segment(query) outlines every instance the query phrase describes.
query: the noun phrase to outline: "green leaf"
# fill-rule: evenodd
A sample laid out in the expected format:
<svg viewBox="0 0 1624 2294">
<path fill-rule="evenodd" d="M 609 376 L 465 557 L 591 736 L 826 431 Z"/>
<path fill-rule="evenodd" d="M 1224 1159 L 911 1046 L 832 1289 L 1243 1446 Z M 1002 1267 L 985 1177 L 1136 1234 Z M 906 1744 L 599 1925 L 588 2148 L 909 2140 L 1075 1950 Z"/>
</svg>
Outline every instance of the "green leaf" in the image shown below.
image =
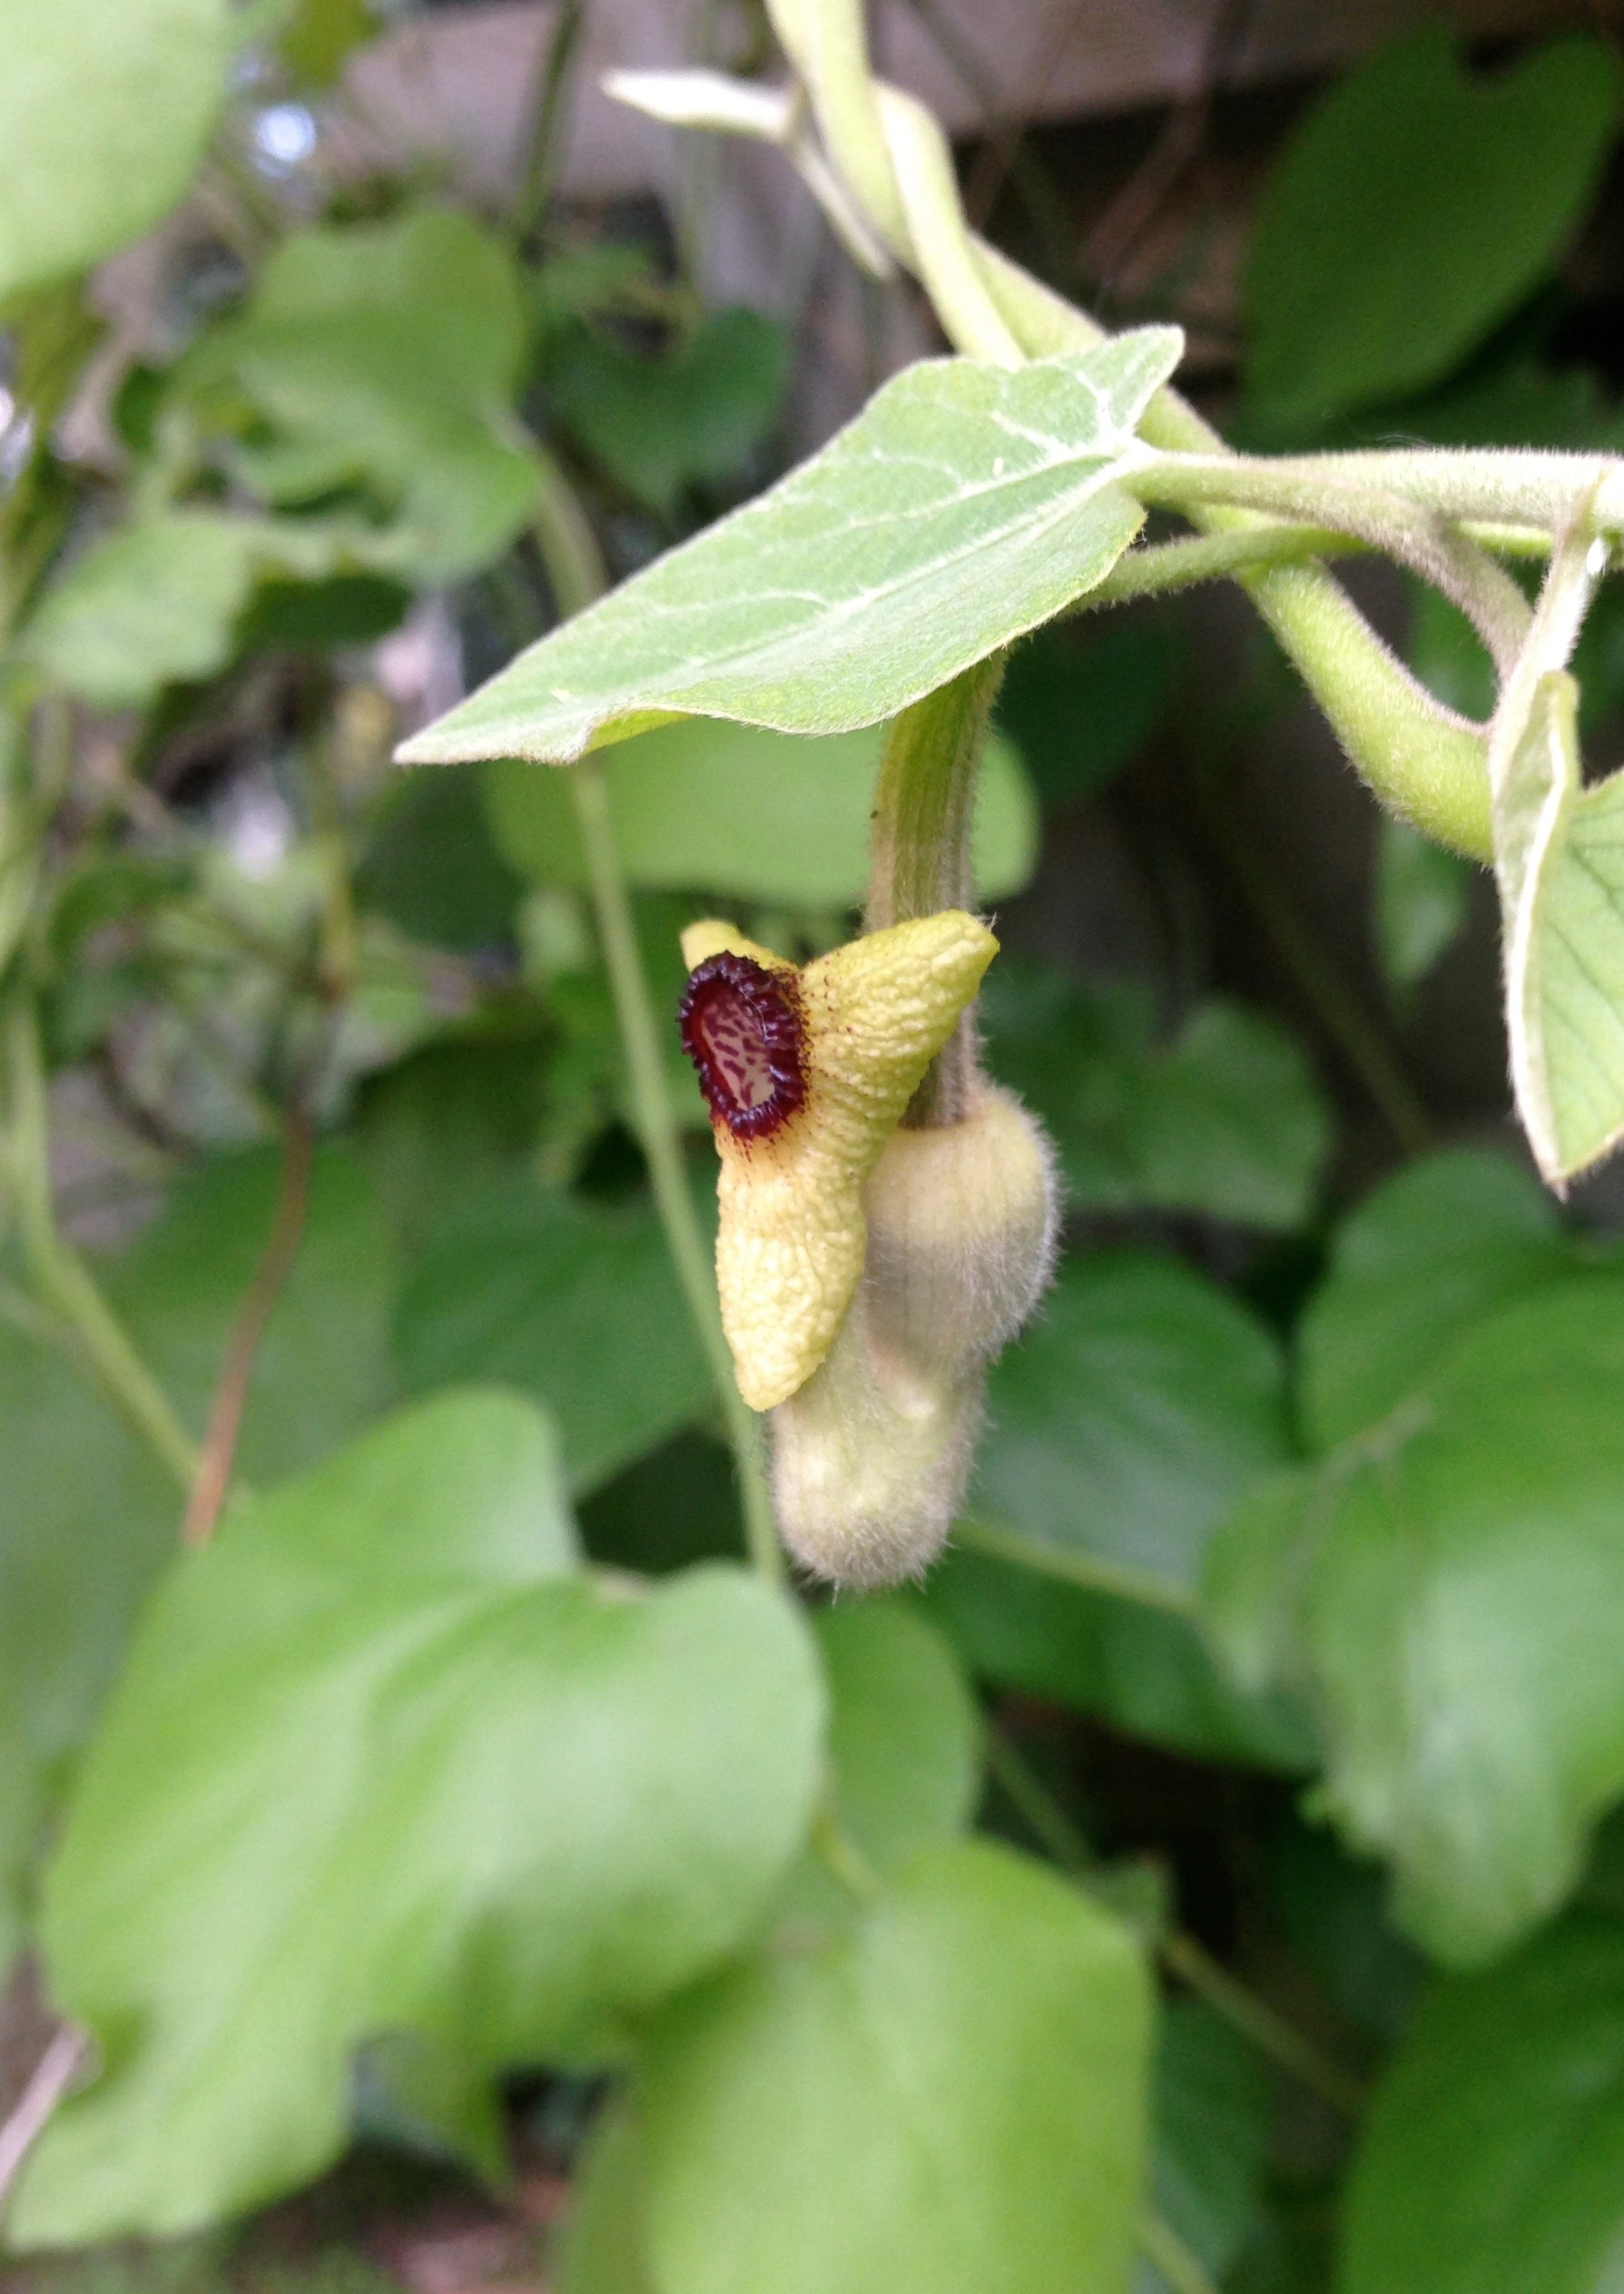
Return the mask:
<svg viewBox="0 0 1624 2294">
<path fill-rule="evenodd" d="M 0 303 L 83 271 L 149 230 L 180 199 L 202 155 L 224 95 L 231 32 L 224 0 L 84 0 L 66 12 L 52 0 L 7 0 L 5 71 L 0 76 L 0 148 L 6 153 L 4 191 L 0 192 Z"/>
<path fill-rule="evenodd" d="M 766 1954 L 720 1977 L 667 2012 L 652 2032 L 636 2082 L 645 2137 L 651 2278 L 667 2294 L 1120 2294 L 1129 2268 L 1141 2196 L 1149 2001 L 1144 1964 L 1127 1929 L 1040 1866 L 980 1842 L 929 1850 L 852 1927 L 817 1949 Z"/>
<path fill-rule="evenodd" d="M 383 517 L 364 546 L 369 566 L 414 577 L 446 581 L 478 569 L 504 549 L 533 512 L 538 483 L 535 455 L 510 412 L 525 345 L 523 306 L 510 254 L 463 213 L 425 206 L 382 223 L 316 228 L 286 240 L 263 269 L 247 314 L 208 337 L 184 367 L 178 387 L 205 410 L 233 390 L 243 395 L 271 432 L 266 440 L 247 426 L 231 458 L 234 474 L 278 507 L 304 505 L 338 488 L 364 487 Z"/>
<path fill-rule="evenodd" d="M 1143 515 L 1117 485 L 1139 464 L 1134 425 L 1183 349 L 1176 329 L 1141 329 L 1092 350 L 1004 371 L 964 359 L 922 361 L 886 386 L 848 428 L 809 463 L 551 635 L 399 753 L 404 763 L 459 763 L 510 754 L 558 763 L 679 714 L 724 717 L 804 734 L 845 732 L 882 721 L 1052 615 L 1098 581 L 1137 535 Z"/>
<path fill-rule="evenodd" d="M 1154 2206 L 1217 2284 L 1235 2262 L 1257 2216 L 1269 2137 L 1271 2096 L 1259 2058 L 1249 2043 L 1204 2003 L 1186 1996 L 1166 2004 L 1160 2017 L 1154 2083 Z"/>
<path fill-rule="evenodd" d="M 1191 1620 L 1127 1600 L 1102 1595 L 1029 1566 L 1042 1550 L 1029 1546 L 1025 1567 L 967 1548 L 951 1550 L 928 1578 L 923 1603 L 976 1675 L 991 1685 L 1051 1700 L 1156 1744 L 1207 1759 L 1300 1773 L 1317 1765 L 1313 1730 L 1284 1696 L 1247 1693 L 1235 1687 Z"/>
<path fill-rule="evenodd" d="M 379 27 L 369 0 L 294 0 L 289 18 L 279 33 L 276 44 L 279 54 L 300 84 L 323 91 L 337 82 L 351 52 L 375 35 Z"/>
<path fill-rule="evenodd" d="M 168 683 L 205 679 L 226 666 L 234 654 L 237 625 L 261 577 L 279 572 L 315 577 L 332 569 L 349 537 L 337 528 L 191 509 L 158 514 L 132 524 L 93 546 L 48 590 L 24 633 L 21 651 L 46 677 L 100 709 L 144 707 Z"/>
<path fill-rule="evenodd" d="M 1376 942 L 1383 970 L 1390 987 L 1401 993 L 1412 988 L 1429 972 L 1462 929 L 1468 912 L 1475 874 L 1472 865 L 1459 855 L 1430 842 L 1395 817 L 1383 813 L 1380 818 L 1375 904 Z"/>
<path fill-rule="evenodd" d="M 1624 2219 L 1624 1929 L 1614 1922 L 1573 1919 L 1541 1937 L 1514 1958 L 1481 1975 L 1438 1982 L 1380 2084 L 1352 2173 L 1340 2289 L 1351 2294 L 1608 2294 L 1618 2283 Z"/>
<path fill-rule="evenodd" d="M 43 1936 L 54 1996 L 100 2039 L 102 2075 L 60 2113 L 28 2166 L 9 2229 L 21 2245 L 177 2230 L 238 2210 L 317 2171 L 343 2142 L 349 2055 L 362 2038 L 418 2033 L 433 2054 L 475 2073 L 610 2046 L 618 2026 L 723 1958 L 762 1917 L 803 1836 L 817 1781 L 822 1700 L 809 1642 L 792 1608 L 743 1572 L 712 1567 L 641 1594 L 568 1574 L 574 1546 L 547 1427 L 517 1396 L 444 1394 L 376 1428 L 308 1476 L 235 1511 L 208 1550 L 180 1563 L 147 1614 L 121 1690 L 82 1778 L 48 1884 Z M 483 2117 L 470 2088 L 462 2134 L 476 2140 Z"/>
<path fill-rule="evenodd" d="M 522 1182 L 478 1191 L 444 1217 L 413 1268 L 402 1293 L 395 1329 L 395 1354 L 403 1388 L 415 1394 L 451 1383 L 498 1382 L 535 1394 L 557 1419 L 572 1489 L 586 1492 L 702 1413 L 712 1400 L 712 1383 L 655 1219 L 646 1203 L 610 1211 Z"/>
<path fill-rule="evenodd" d="M 1446 1348 L 1497 1305 L 1572 1271 L 1576 1255 L 1562 1236 L 1554 1206 L 1530 1173 L 1493 1149 L 1454 1149 L 1420 1158 L 1379 1188 L 1344 1219 L 1335 1236 L 1328 1275 L 1306 1309 L 1299 1341 L 1304 1429 L 1316 1445 L 1328 1449 L 1383 1418 L 1429 1373 Z"/>
<path fill-rule="evenodd" d="M 866 1860 L 878 1870 L 894 1870 L 922 1846 L 959 1836 L 973 1818 L 980 1789 L 982 1729 L 979 1714 L 950 1646 L 909 1600 L 886 1597 L 842 1603 L 819 1612 L 813 1621 L 831 1699 L 829 1749 L 839 1816 Z"/>
<path fill-rule="evenodd" d="M 656 511 L 670 516 L 689 487 L 735 474 L 764 440 L 776 418 L 789 374 L 789 343 L 783 326 L 754 310 L 734 306 L 708 314 L 678 346 L 653 358 L 638 355 L 605 332 L 579 320 L 558 327 L 548 344 L 542 373 L 548 389 L 573 434 L 633 497 Z"/>
<path fill-rule="evenodd" d="M 1619 1491 L 1624 1484 L 1624 1280 L 1599 1271 L 1569 1277 L 1477 1317 L 1393 1418 L 1325 1462 L 1245 1502 L 1214 1543 L 1207 1576 L 1207 1615 L 1245 1685 L 1302 1684 L 1314 1697 L 1328 1745 L 1324 1801 L 1352 1845 L 1391 1860 L 1399 1921 L 1438 1958 L 1466 1965 L 1506 1948 L 1563 1900 L 1580 1872 L 1589 1829 L 1624 1787 L 1624 1689 L 1616 1656 L 1624 1627 L 1624 1554 L 1618 1537 Z"/>
<path fill-rule="evenodd" d="M 1540 679 L 1523 730 L 1510 744 L 1493 804 L 1505 954 L 1507 1027 L 1517 1108 L 1542 1174 L 1558 1187 L 1607 1155 L 1624 1135 L 1624 773 L 1585 790 L 1577 735 L 1578 685 L 1560 670 Z"/>
<path fill-rule="evenodd" d="M 616 746 L 605 763 L 620 861 L 631 884 L 651 890 L 703 891 L 740 899 L 822 908 L 855 906 L 862 897 L 868 876 L 870 820 L 882 735 L 876 728 L 812 740 L 719 720 L 693 718 L 660 727 Z M 517 758 L 487 763 L 481 777 L 496 841 L 511 864 L 538 881 L 581 887 L 588 881 L 574 806 L 561 776 Z M 976 891 L 982 901 L 1003 899 L 1026 885 L 1036 861 L 1038 832 L 1035 804 L 1017 752 L 994 734 L 984 754 L 975 827 Z"/>
<path fill-rule="evenodd" d="M 1283 1366 L 1278 1348 L 1260 1324 L 1224 1294 L 1171 1259 L 1128 1253 L 1094 1255 L 1065 1264 L 1037 1324 L 993 1366 L 989 1386 L 989 1428 L 978 1462 L 969 1506 L 1042 1552 L 1097 1557 L 1164 1583 L 1173 1597 L 1193 1593 L 1207 1534 L 1244 1491 L 1280 1464 L 1288 1454 Z"/>
<path fill-rule="evenodd" d="M 1619 74 L 1609 47 L 1596 38 L 1555 40 L 1490 79 L 1465 71 L 1456 39 L 1440 24 L 1408 36 L 1349 74 L 1313 110 L 1271 177 L 1255 230 L 1245 283 L 1252 326 L 1247 382 L 1254 399 L 1283 419 L 1326 416 L 1438 380 L 1536 285 L 1578 223 L 1595 187 L 1619 118 Z"/>
<path fill-rule="evenodd" d="M 1295 1228 L 1306 1219 L 1330 1136 L 1326 1111 L 1304 1054 L 1275 1023 L 1218 998 L 1198 1003 L 1171 1043 L 1156 1043 L 1151 999 L 1137 984 L 1084 985 L 1059 971 L 1005 959 L 991 972 L 982 999 L 992 1066 L 1040 1115 L 1059 1149 L 1068 1199 L 1079 1210 L 1159 1209 L 1199 1214 L 1268 1229 Z"/>
<path fill-rule="evenodd" d="M 86 1740 L 145 1592 L 176 1547 L 182 1496 L 75 1368 L 2 1323 L 0 1326 L 0 1746 L 21 1873 L 34 1834 L 18 1811 L 26 1798 L 43 1814 L 59 1780 Z M 256 1481 L 299 1470 L 342 1438 L 383 1398 L 388 1298 L 394 1271 L 389 1244 L 364 1173 L 340 1151 L 325 1147 L 315 1161 L 300 1250 L 281 1289 L 257 1353 L 238 1452 L 242 1474 Z M 201 1439 L 229 1334 L 270 1233 L 278 1180 L 278 1157 L 258 1151 L 208 1165 L 177 1186 L 158 1222 L 100 1274 L 113 1305 L 193 1433 Z"/>
</svg>

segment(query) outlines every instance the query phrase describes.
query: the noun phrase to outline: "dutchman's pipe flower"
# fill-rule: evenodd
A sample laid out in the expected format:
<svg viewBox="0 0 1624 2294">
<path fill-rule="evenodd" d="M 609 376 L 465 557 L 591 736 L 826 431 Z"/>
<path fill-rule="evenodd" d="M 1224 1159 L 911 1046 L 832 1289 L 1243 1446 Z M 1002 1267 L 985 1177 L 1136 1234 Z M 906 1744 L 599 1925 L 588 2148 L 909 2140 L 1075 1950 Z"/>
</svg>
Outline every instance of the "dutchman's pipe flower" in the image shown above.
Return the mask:
<svg viewBox="0 0 1624 2294">
<path fill-rule="evenodd" d="M 805 1567 L 840 1584 L 873 1587 L 919 1572 L 941 1548 L 962 1496 L 980 1423 L 986 1366 L 1032 1310 L 1049 1276 L 1058 1214 L 1052 1157 L 1041 1130 L 1014 1098 L 976 1075 L 960 1119 L 930 1127 L 898 1128 L 910 1098 L 973 998 L 997 942 L 975 919 L 956 910 L 868 935 L 799 970 L 720 923 L 695 925 L 683 938 L 691 973 L 680 1010 L 683 1036 L 710 1104 L 721 1162 L 717 1263 L 723 1321 L 743 1399 L 772 1414 L 773 1506 L 786 1543 Z"/>
<path fill-rule="evenodd" d="M 742 1396 L 753 1410 L 770 1411 L 796 1393 L 827 1356 L 862 1277 L 867 1236 L 861 1191 L 919 1085 L 974 997 L 998 943 L 984 925 L 964 911 L 951 911 L 864 936 L 799 969 L 720 922 L 696 923 L 682 938 L 690 976 L 680 1011 L 683 1038 L 710 1105 L 721 1162 L 717 1272 L 723 1317 Z"/>
</svg>

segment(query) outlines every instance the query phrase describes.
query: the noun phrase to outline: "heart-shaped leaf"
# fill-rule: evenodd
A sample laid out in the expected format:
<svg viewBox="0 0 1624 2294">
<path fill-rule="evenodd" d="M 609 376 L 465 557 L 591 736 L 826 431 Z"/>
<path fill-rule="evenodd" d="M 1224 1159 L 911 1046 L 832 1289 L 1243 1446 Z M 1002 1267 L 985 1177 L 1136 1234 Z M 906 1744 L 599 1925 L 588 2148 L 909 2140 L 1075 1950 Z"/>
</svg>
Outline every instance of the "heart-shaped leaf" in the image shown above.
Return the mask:
<svg viewBox="0 0 1624 2294">
<path fill-rule="evenodd" d="M 1284 417 L 1322 416 L 1435 382 L 1530 290 L 1579 219 L 1597 181 L 1619 118 L 1620 75 L 1610 51 L 1599 38 L 1555 41 L 1492 79 L 1469 74 L 1449 28 L 1437 24 L 1393 45 L 1338 83 L 1313 111 L 1268 185 L 1251 254 L 1246 288 L 1253 322 L 1249 381 L 1255 399 Z"/>
<path fill-rule="evenodd" d="M 828 447 L 768 492 L 664 558 L 546 638 L 399 753 L 403 763 L 459 763 L 510 755 L 558 763 L 679 714 L 730 718 L 794 733 L 842 733 L 884 720 L 1054 614 L 1100 579 L 1137 533 L 1143 513 L 1120 488 L 1142 459 L 1134 426 L 1183 350 L 1176 329 L 1128 332 L 1094 350 L 1004 370 L 964 359 L 923 361 L 888 384 Z"/>
<path fill-rule="evenodd" d="M 1042 1867 L 982 1842 L 929 1849 L 861 1917 L 815 1948 L 769 1952 L 705 1985 L 659 2019 L 636 2073 L 651 2282 L 667 2294 L 1118 2294 L 1127 2281 L 1143 2190 L 1149 2000 L 1144 1962 L 1127 1928 Z"/>
<path fill-rule="evenodd" d="M 470 2148 L 489 2127 L 481 2078 L 505 2065 L 605 2049 L 620 2023 L 724 1957 L 765 1912 L 802 1841 L 817 1782 L 822 1701 L 810 1640 L 791 1606 L 738 1570 L 713 1565 L 641 1592 L 573 1574 L 573 1536 L 546 1423 L 517 1396 L 448 1393 L 379 1426 L 303 1479 L 238 1510 L 208 1550 L 182 1562 L 147 1614 L 127 1675 L 84 1774 L 47 1887 L 43 1937 L 54 1996 L 99 2040 L 101 2076 L 59 2114 L 30 2162 L 9 2228 L 23 2244 L 177 2230 L 239 2210 L 316 2171 L 342 2144 L 349 2055 L 359 2041 L 403 2033 L 461 2076 L 438 2113 Z"/>
<path fill-rule="evenodd" d="M 1624 1788 L 1624 1549 L 1618 1531 L 1624 1475 L 1624 1279 L 1600 1270 L 1555 1280 L 1475 1321 L 1389 1418 L 1327 1459 L 1245 1501 L 1216 1540 L 1207 1572 L 1207 1614 L 1243 1684 L 1299 1687 L 1319 1710 L 1327 1745 L 1324 1800 L 1353 1845 L 1391 1860 L 1400 1920 L 1438 1958 L 1470 1965 L 1514 1943 L 1557 1905 L 1576 1880 L 1590 1826 Z"/>
</svg>

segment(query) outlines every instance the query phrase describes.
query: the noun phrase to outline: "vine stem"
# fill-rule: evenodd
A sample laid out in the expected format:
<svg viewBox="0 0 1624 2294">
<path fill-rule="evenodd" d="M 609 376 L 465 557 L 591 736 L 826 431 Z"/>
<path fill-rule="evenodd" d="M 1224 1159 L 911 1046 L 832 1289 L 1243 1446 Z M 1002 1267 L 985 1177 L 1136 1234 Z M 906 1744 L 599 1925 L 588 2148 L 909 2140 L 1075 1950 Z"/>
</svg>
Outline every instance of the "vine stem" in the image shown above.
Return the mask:
<svg viewBox="0 0 1624 2294">
<path fill-rule="evenodd" d="M 211 1540 L 231 1485 L 231 1472 L 258 1348 L 303 1236 L 316 1139 L 315 1124 L 307 1106 L 295 1102 L 286 1118 L 278 1195 L 268 1242 L 231 1329 L 211 1408 L 197 1471 L 182 1520 L 182 1541 L 188 1547 L 200 1547 Z"/>
<path fill-rule="evenodd" d="M 84 2033 L 72 2025 L 63 2025 L 53 2034 L 39 2058 L 16 2104 L 0 2128 L 0 2206 L 5 2201 L 33 2146 L 50 2120 L 87 2055 L 88 2046 Z"/>
<path fill-rule="evenodd" d="M 636 1127 L 667 1249 L 708 1364 L 738 1478 L 748 1551 L 754 1569 L 769 1582 L 782 1586 L 787 1574 L 772 1509 L 759 1423 L 739 1394 L 719 1310 L 713 1262 L 688 1184 L 680 1127 L 669 1095 L 657 1019 L 637 943 L 631 904 L 615 832 L 602 757 L 589 755 L 565 771 L 579 827 L 595 921 L 608 974 Z M 595 536 L 557 465 L 546 458 L 538 466 L 541 483 L 533 531 L 558 611 L 564 616 L 581 611 L 608 587 L 608 576 Z"/>
<path fill-rule="evenodd" d="M 36 1290 L 120 1414 L 185 1492 L 190 1493 L 200 1470 L 198 1450 L 77 1254 L 57 1229 L 51 1191 L 45 1091 L 36 1016 L 30 998 L 14 991 L 5 1015 L 5 1063 L 10 1117 L 9 1157 L 13 1196 L 25 1258 Z"/>
<path fill-rule="evenodd" d="M 1140 2218 L 1139 2235 L 1140 2249 L 1174 2294 L 1218 2294 L 1215 2284 L 1194 2252 L 1166 2220 L 1149 2210 Z"/>
<path fill-rule="evenodd" d="M 589 756 L 567 771 L 587 867 L 590 893 L 609 978 L 626 1066 L 634 1116 L 670 1255 L 707 1359 L 738 1472 L 749 1552 L 755 1569 L 771 1582 L 782 1584 L 786 1571 L 772 1511 L 757 1421 L 739 1394 L 720 1317 L 712 1264 L 687 1180 L 680 1132 L 668 1091 L 656 1021 L 637 945 L 631 908 L 615 839 L 602 762 Z"/>
</svg>

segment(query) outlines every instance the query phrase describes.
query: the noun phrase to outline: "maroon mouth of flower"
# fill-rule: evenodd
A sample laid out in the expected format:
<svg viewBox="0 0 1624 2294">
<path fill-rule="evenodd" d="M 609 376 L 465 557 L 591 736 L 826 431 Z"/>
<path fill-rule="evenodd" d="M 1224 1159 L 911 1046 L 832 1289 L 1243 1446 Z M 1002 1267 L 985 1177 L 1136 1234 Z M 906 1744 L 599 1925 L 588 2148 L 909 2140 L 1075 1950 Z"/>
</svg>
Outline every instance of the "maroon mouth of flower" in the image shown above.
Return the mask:
<svg viewBox="0 0 1624 2294">
<path fill-rule="evenodd" d="M 713 1112 L 740 1139 L 770 1137 L 803 1105 L 806 1092 L 804 1036 L 794 975 L 776 974 L 742 955 L 725 951 L 704 961 L 691 973 L 677 1010 L 682 1041 L 697 1071 L 702 1090 Z"/>
</svg>

